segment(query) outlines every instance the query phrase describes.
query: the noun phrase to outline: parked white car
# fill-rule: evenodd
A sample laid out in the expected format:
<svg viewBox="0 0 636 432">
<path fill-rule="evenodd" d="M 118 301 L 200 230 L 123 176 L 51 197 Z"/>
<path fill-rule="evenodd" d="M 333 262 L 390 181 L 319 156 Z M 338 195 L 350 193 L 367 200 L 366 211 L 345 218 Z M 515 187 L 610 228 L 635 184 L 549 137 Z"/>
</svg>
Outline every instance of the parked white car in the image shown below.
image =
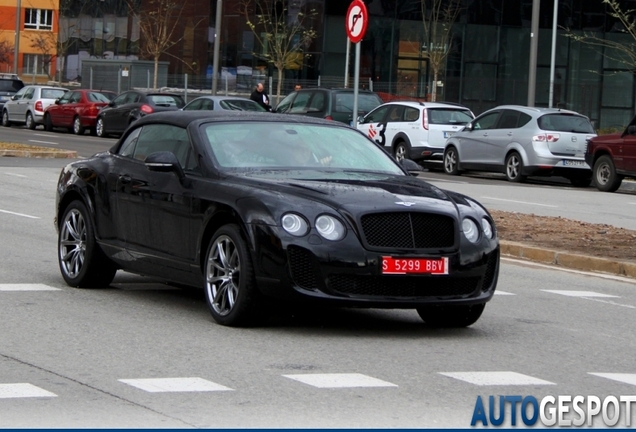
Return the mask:
<svg viewBox="0 0 636 432">
<path fill-rule="evenodd" d="M 405 158 L 420 162 L 434 161 L 441 166 L 446 140 L 474 119 L 474 114 L 465 106 L 447 103 L 400 101 L 384 103 L 359 120 L 357 128 L 370 138 L 395 156 L 396 160 L 400 161 Z"/>
<path fill-rule="evenodd" d="M 19 90 L 10 100 L 5 103 L 2 109 L 2 125 L 8 127 L 14 124 L 25 124 L 27 128 L 34 129 L 39 124 L 44 124 L 44 112 L 47 107 L 52 104 L 65 93 L 67 89 L 59 87 L 36 85 L 28 85 Z"/>
</svg>

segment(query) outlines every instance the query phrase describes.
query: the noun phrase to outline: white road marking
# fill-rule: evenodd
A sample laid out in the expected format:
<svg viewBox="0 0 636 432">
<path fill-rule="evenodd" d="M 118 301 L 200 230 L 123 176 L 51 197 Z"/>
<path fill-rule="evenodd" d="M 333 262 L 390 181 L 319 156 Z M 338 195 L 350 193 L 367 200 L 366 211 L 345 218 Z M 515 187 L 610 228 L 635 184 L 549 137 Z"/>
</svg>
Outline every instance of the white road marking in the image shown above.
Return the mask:
<svg viewBox="0 0 636 432">
<path fill-rule="evenodd" d="M 474 371 L 472 372 L 440 372 L 440 374 L 446 376 L 480 386 L 509 385 L 555 385 L 555 383 L 519 373 L 508 371 L 495 371 L 491 372 L 479 371 Z"/>
<path fill-rule="evenodd" d="M 33 140 L 29 140 L 29 142 L 39 143 L 44 144 L 58 145 L 58 143 L 56 142 L 45 141 Z"/>
<path fill-rule="evenodd" d="M 294 380 L 319 388 L 345 388 L 368 387 L 398 387 L 397 385 L 365 375 L 357 373 L 334 373 L 330 374 L 306 374 L 282 375 L 285 377 Z"/>
<path fill-rule="evenodd" d="M 162 378 L 140 379 L 119 379 L 119 381 L 132 386 L 151 393 L 162 392 L 199 392 L 222 391 L 231 391 L 232 389 L 198 377 L 191 377 L 189 378 Z"/>
<path fill-rule="evenodd" d="M 589 298 L 593 297 L 610 298 L 621 298 L 618 296 L 605 294 L 588 291 L 564 290 L 540 290 L 546 292 L 556 294 L 573 297 L 580 297 Z"/>
<path fill-rule="evenodd" d="M 616 373 L 590 373 L 588 374 L 592 375 L 612 380 L 632 385 L 636 385 L 636 374 Z"/>
<path fill-rule="evenodd" d="M 42 284 L 0 284 L 0 291 L 57 291 L 61 289 Z"/>
<path fill-rule="evenodd" d="M 497 290 L 496 290 L 494 294 L 496 295 L 511 296 L 517 295 L 516 294 L 503 291 Z"/>
<path fill-rule="evenodd" d="M 53 137 L 58 135 L 53 133 L 47 134 L 38 133 L 34 133 L 31 135 L 36 136 L 46 137 L 48 138 Z"/>
<path fill-rule="evenodd" d="M 57 397 L 57 395 L 38 387 L 28 383 L 14 383 L 10 384 L 0 384 L 0 399 L 5 398 L 17 398 L 40 397 Z"/>
<path fill-rule="evenodd" d="M 28 218 L 36 219 L 40 219 L 40 217 L 33 216 L 19 213 L 9 211 L 0 209 L 0 213 L 12 214 L 13 215 L 20 216 Z"/>
<path fill-rule="evenodd" d="M 19 174 L 11 173 L 4 173 L 5 175 L 17 177 L 23 178 L 27 178 L 27 176 Z"/>
<path fill-rule="evenodd" d="M 547 207 L 554 208 L 558 208 L 558 206 L 553 205 L 549 205 L 537 203 L 521 201 L 504 199 L 497 198 L 491 197 L 483 196 L 480 198 L 484 199 L 488 199 L 492 200 L 508 202 L 512 203 L 525 204 L 535 206 Z"/>
<path fill-rule="evenodd" d="M 592 276 L 610 280 L 632 283 L 636 283 L 636 279 L 615 275 L 604 274 L 570 269 L 565 268 L 553 265 L 542 264 L 529 261 L 505 257 L 502 257 L 501 260 L 506 261 L 517 264 L 538 267 L 572 273 L 589 276 Z"/>
<path fill-rule="evenodd" d="M 596 298 L 584 297 L 582 297 L 582 299 L 599 302 L 599 303 L 603 303 L 615 306 L 625 307 L 631 309 L 636 309 L 636 306 L 624 304 L 617 303 L 612 301 L 601 300 Z"/>
</svg>

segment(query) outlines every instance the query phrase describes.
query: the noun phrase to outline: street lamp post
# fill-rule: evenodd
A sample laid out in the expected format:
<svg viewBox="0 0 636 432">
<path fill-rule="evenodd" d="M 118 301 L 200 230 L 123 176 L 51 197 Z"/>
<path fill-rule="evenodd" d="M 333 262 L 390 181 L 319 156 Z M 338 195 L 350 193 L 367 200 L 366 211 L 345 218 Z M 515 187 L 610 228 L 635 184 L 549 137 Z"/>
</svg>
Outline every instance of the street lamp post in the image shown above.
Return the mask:
<svg viewBox="0 0 636 432">
<path fill-rule="evenodd" d="M 554 0 L 554 7 L 553 20 L 552 35 L 551 58 L 550 78 L 549 101 L 549 108 L 552 108 L 554 104 L 554 96 L 555 74 L 556 45 L 557 33 L 558 11 L 558 0 Z"/>
<path fill-rule="evenodd" d="M 528 100 L 527 105 L 531 107 L 535 107 L 536 87 L 536 79 L 537 57 L 538 46 L 539 28 L 539 20 L 540 0 L 533 0 L 531 29 L 530 52 L 529 64 L 528 87 Z"/>
<path fill-rule="evenodd" d="M 221 29 L 222 7 L 222 0 L 217 0 L 216 20 L 215 27 L 214 49 L 213 60 L 212 94 L 215 95 L 217 93 L 219 70 L 220 42 L 221 38 Z"/>
<path fill-rule="evenodd" d="M 18 74 L 18 63 L 19 51 L 20 29 L 21 3 L 21 0 L 17 0 L 16 16 L 15 33 L 14 56 L 14 63 L 13 68 L 15 74 Z"/>
</svg>

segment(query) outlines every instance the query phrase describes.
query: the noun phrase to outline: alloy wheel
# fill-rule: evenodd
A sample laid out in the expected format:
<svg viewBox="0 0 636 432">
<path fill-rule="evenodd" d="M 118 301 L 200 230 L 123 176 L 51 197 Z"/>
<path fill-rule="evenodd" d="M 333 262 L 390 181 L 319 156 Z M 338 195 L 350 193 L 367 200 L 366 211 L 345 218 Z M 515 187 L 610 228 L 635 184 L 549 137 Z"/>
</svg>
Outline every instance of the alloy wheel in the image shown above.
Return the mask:
<svg viewBox="0 0 636 432">
<path fill-rule="evenodd" d="M 97 120 L 95 129 L 96 131 L 96 135 L 99 137 L 103 137 L 104 135 L 104 129 L 103 120 L 104 119 L 100 118 L 98 119 Z"/>
<path fill-rule="evenodd" d="M 402 161 L 405 157 L 406 155 L 406 149 L 404 145 L 400 144 L 396 147 L 395 152 L 395 157 L 398 162 Z"/>
<path fill-rule="evenodd" d="M 445 170 L 447 173 L 451 173 L 455 171 L 455 168 L 457 164 L 457 159 L 456 154 L 453 150 L 449 150 L 446 154 L 444 158 L 444 164 Z"/>
<path fill-rule="evenodd" d="M 611 171 L 609 165 L 606 163 L 602 163 L 597 170 L 596 178 L 596 182 L 600 185 L 605 185 L 609 182 L 611 175 Z"/>
<path fill-rule="evenodd" d="M 78 118 L 80 117 L 76 117 L 74 120 L 73 125 L 73 132 L 78 135 L 82 133 L 83 132 L 80 119 Z"/>
<path fill-rule="evenodd" d="M 216 239 L 211 249 L 206 266 L 206 288 L 209 300 L 212 298 L 211 305 L 215 312 L 222 316 L 228 315 L 232 310 L 237 300 L 239 292 L 240 276 L 241 272 L 239 252 L 236 246 L 230 237 L 226 235 L 222 235 Z"/>
<path fill-rule="evenodd" d="M 86 255 L 87 226 L 83 216 L 78 209 L 72 209 L 66 216 L 61 227 L 61 232 L 59 246 L 60 262 L 65 273 L 71 278 L 77 277 L 83 267 Z"/>
<path fill-rule="evenodd" d="M 520 166 L 520 162 L 519 158 L 515 155 L 513 155 L 508 159 L 508 163 L 506 168 L 507 170 L 508 178 L 511 179 L 515 179 L 519 176 Z"/>
</svg>

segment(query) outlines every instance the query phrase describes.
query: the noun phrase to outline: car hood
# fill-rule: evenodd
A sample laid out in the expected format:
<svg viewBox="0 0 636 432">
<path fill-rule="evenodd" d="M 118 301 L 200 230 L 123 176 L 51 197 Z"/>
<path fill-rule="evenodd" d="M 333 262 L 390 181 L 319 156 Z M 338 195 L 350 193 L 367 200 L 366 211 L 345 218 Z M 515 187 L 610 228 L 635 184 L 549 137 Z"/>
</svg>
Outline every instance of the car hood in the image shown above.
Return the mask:
<svg viewBox="0 0 636 432">
<path fill-rule="evenodd" d="M 623 132 L 617 132 L 619 133 L 615 133 L 603 135 L 599 135 L 592 138 L 591 138 L 590 142 L 596 143 L 596 144 L 616 141 L 621 139 Z"/>
<path fill-rule="evenodd" d="M 458 212 L 456 194 L 450 194 L 426 182 L 410 177 L 395 176 L 380 180 L 329 180 L 273 179 L 250 176 L 244 179 L 249 183 L 258 183 L 258 189 L 265 188 L 268 192 L 278 194 L 284 199 L 294 197 L 322 203 L 336 210 L 354 215 L 377 212 L 396 211 L 426 211 L 450 215 L 457 218 Z M 301 202 L 289 201 L 290 206 L 302 205 Z"/>
</svg>

